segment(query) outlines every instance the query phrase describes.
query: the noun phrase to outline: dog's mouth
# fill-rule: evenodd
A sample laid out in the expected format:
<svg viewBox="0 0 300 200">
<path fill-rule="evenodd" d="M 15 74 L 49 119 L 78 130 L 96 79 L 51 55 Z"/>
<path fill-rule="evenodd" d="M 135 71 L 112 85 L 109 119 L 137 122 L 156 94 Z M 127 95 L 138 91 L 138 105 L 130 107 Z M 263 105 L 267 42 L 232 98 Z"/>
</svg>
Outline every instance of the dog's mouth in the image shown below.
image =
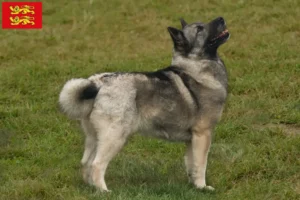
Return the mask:
<svg viewBox="0 0 300 200">
<path fill-rule="evenodd" d="M 226 41 L 229 37 L 230 35 L 228 29 L 226 29 L 219 34 L 210 40 L 210 46 L 212 46 L 216 44 L 217 43 L 222 42 L 222 43 Z"/>
<path fill-rule="evenodd" d="M 220 33 L 217 37 L 213 38 L 212 41 L 224 38 L 229 35 L 229 33 L 228 29 L 225 29 L 224 31 Z"/>
</svg>

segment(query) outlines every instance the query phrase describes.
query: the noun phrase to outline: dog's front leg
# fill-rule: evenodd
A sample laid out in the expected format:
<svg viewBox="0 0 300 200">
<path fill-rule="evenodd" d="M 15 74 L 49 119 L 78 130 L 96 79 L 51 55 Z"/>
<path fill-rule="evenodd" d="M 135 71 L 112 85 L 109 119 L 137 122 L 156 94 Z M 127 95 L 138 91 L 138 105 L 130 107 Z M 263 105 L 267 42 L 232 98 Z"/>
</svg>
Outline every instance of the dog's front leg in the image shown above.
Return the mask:
<svg viewBox="0 0 300 200">
<path fill-rule="evenodd" d="M 189 179 L 189 183 L 190 182 L 194 181 L 192 180 L 193 160 L 192 143 L 190 142 L 186 144 L 186 151 L 184 156 L 184 160 L 186 168 L 186 171 Z"/>
<path fill-rule="evenodd" d="M 211 142 L 211 132 L 213 132 L 209 129 L 197 129 L 193 132 L 192 143 L 193 163 L 192 178 L 194 183 L 197 188 L 202 189 L 214 190 L 214 188 L 206 185 L 206 177 L 205 179 L 208 154 Z"/>
</svg>

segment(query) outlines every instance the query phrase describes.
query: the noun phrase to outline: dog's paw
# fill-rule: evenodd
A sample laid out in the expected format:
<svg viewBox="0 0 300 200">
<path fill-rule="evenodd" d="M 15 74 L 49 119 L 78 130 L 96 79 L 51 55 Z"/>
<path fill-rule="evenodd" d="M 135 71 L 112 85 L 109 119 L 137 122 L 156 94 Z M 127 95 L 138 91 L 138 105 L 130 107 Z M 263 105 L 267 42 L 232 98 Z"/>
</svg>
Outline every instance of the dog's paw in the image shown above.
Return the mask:
<svg viewBox="0 0 300 200">
<path fill-rule="evenodd" d="M 206 185 L 205 181 L 203 180 L 198 180 L 200 181 L 195 181 L 194 183 L 196 187 L 197 188 L 201 190 L 212 191 L 216 190 L 211 186 Z"/>
<path fill-rule="evenodd" d="M 94 185 L 94 187 L 96 190 L 96 192 L 100 194 L 101 193 L 107 194 L 113 192 L 106 187 L 101 187 Z"/>
<path fill-rule="evenodd" d="M 205 185 L 204 190 L 213 191 L 215 190 L 215 188 L 211 186 L 206 186 Z"/>
<path fill-rule="evenodd" d="M 111 193 L 113 191 L 106 189 L 101 189 L 99 190 L 103 193 Z"/>
<path fill-rule="evenodd" d="M 113 192 L 110 190 L 106 189 L 106 190 L 98 188 L 96 188 L 95 194 L 100 195 L 106 195 L 104 196 L 109 195 Z"/>
<path fill-rule="evenodd" d="M 204 185 L 206 186 L 197 186 L 198 189 L 208 191 L 213 191 L 216 189 L 211 186 Z"/>
</svg>

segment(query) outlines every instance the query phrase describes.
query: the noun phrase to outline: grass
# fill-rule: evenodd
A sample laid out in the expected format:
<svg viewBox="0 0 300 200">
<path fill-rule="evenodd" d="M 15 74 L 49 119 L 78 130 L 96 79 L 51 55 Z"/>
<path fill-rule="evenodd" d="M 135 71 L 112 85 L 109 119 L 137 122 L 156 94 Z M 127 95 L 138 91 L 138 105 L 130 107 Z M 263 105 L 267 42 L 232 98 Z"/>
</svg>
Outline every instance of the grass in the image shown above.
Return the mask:
<svg viewBox="0 0 300 200">
<path fill-rule="evenodd" d="M 143 0 L 139 1 L 123 0 L 102 1 L 84 0 L 77 1 L 61 0 L 43 1 L 43 30 L 0 30 L 0 55 L 0 199 L 70 199 L 74 200 L 97 199 L 231 199 L 300 199 L 300 60 L 299 56 L 300 36 L 300 2 L 296 0 L 211 1 L 189 0 Z M 77 123 L 69 120 L 58 112 L 57 105 L 58 94 L 65 81 L 74 77 L 87 77 L 95 72 L 114 71 L 150 71 L 170 65 L 172 44 L 166 29 L 167 25 L 179 27 L 179 17 L 183 17 L 189 22 L 201 20 L 206 22 L 220 15 L 225 17 L 232 37 L 219 51 L 227 66 L 229 72 L 230 95 L 221 123 L 217 126 L 208 164 L 208 183 L 216 188 L 215 192 L 203 192 L 195 189 L 187 183 L 183 162 L 184 145 L 134 136 L 125 148 L 110 165 L 107 174 L 107 185 L 113 192 L 109 194 L 102 194 L 83 183 L 80 173 L 80 161 L 83 150 L 83 138 Z"/>
</svg>

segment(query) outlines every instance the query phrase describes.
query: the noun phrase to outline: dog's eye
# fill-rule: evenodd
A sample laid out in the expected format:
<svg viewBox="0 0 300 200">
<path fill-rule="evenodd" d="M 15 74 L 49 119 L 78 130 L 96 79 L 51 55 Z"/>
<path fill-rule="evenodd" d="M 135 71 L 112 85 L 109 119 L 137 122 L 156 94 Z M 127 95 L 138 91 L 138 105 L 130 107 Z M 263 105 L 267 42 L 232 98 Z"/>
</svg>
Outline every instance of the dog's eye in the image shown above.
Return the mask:
<svg viewBox="0 0 300 200">
<path fill-rule="evenodd" d="M 202 26 L 197 26 L 197 32 L 203 31 L 204 27 Z"/>
</svg>

